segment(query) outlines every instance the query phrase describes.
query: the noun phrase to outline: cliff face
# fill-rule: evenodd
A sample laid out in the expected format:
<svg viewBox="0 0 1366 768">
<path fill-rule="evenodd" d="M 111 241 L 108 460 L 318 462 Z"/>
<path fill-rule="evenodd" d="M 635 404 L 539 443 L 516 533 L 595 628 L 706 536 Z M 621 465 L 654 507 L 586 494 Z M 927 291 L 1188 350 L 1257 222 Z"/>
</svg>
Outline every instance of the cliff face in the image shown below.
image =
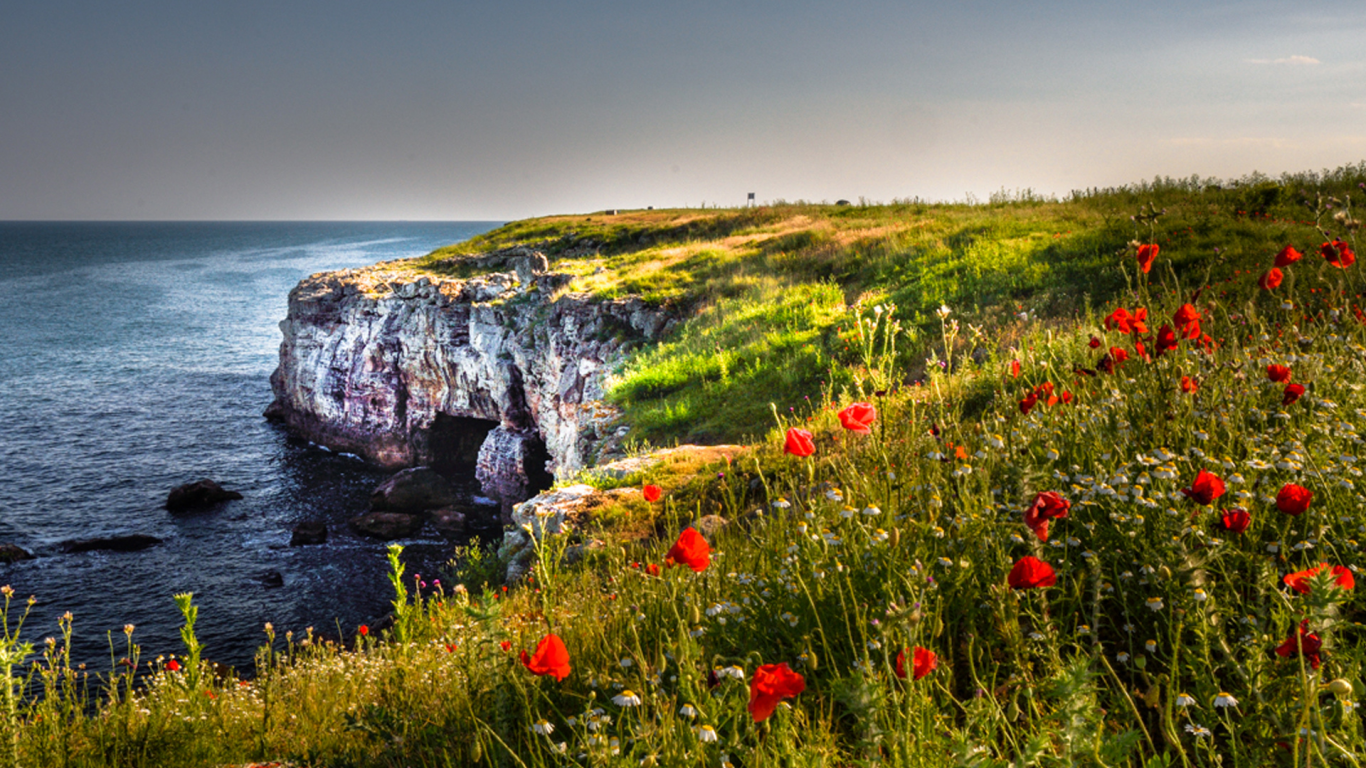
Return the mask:
<svg viewBox="0 0 1366 768">
<path fill-rule="evenodd" d="M 525 248 L 485 257 L 484 265 L 510 269 L 467 279 L 416 276 L 397 263 L 315 275 L 301 282 L 290 294 L 279 365 L 271 379 L 275 400 L 267 412 L 312 441 L 394 468 L 426 464 L 440 466 L 475 462 L 484 493 L 501 501 L 505 512 L 555 475 L 581 468 L 618 437 L 617 412 L 601 401 L 605 373 L 627 342 L 658 339 L 668 323 L 668 316 L 636 299 L 595 301 L 578 294 L 555 294 L 570 277 L 546 272 L 546 258 Z"/>
</svg>

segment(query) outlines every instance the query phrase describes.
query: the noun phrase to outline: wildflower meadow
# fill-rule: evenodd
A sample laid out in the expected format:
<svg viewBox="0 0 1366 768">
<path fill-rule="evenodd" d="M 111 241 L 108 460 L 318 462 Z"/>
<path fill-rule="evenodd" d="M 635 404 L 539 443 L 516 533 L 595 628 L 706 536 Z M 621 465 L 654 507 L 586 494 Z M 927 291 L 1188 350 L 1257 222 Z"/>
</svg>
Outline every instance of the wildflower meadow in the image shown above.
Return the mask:
<svg viewBox="0 0 1366 768">
<path fill-rule="evenodd" d="M 1366 523 L 1360 432 L 1366 425 L 1366 315 L 1350 200 L 1337 202 L 1345 216 L 1322 215 L 1223 280 L 1192 280 L 1155 241 L 1156 208 L 1134 215 L 1135 241 L 1110 257 L 1125 283 L 1112 302 L 1047 323 L 1024 317 L 1007 338 L 959 322 L 959 308 L 942 305 L 912 378 L 898 308 L 889 302 L 851 304 L 846 322 L 857 360 L 807 406 L 772 407 L 768 435 L 738 455 L 685 478 L 642 472 L 619 483 L 634 497 L 634 514 L 539 538 L 533 570 L 515 586 L 474 580 L 474 566 L 459 563 L 437 584 L 406 573 L 392 551 L 393 624 L 333 638 L 265 626 L 255 669 L 232 672 L 211 666 L 195 639 L 193 598 L 181 595 L 185 648 L 148 659 L 133 627 L 111 637 L 111 670 L 73 670 L 66 653 L 71 617 L 44 643 L 22 622 L 23 600 L 7 588 L 0 660 L 7 678 L 0 763 L 7 766 L 214 766 L 273 759 L 311 766 L 1056 766 L 1360 766 L 1366 751 L 1359 708 L 1366 690 L 1360 576 Z M 587 539 L 602 545 L 571 563 L 564 551 Z"/>
</svg>

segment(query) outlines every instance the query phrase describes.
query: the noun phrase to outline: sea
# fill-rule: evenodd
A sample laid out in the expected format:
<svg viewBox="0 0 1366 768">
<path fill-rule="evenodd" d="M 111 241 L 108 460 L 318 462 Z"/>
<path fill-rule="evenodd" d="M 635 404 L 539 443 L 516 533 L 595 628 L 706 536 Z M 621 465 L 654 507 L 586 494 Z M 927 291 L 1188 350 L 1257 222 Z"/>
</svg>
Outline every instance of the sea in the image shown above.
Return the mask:
<svg viewBox="0 0 1366 768">
<path fill-rule="evenodd" d="M 174 594 L 193 593 L 204 657 L 249 674 L 268 621 L 282 637 L 286 631 L 350 638 L 361 624 L 376 624 L 391 608 L 384 543 L 353 535 L 345 521 L 367 511 L 369 494 L 387 475 L 358 459 L 307 442 L 261 417 L 272 397 L 268 378 L 276 366 L 289 289 L 309 274 L 423 254 L 492 229 L 501 222 L 172 222 L 0 222 L 0 540 L 31 551 L 33 559 L 0 566 L 0 584 L 14 588 L 7 618 L 11 632 L 27 609 L 20 636 L 40 649 L 48 636 L 60 638 L 59 617 L 73 614 L 72 659 L 93 671 L 108 670 L 128 653 L 123 629 L 130 623 L 143 660 L 182 651 Z M 172 487 L 208 477 L 245 496 L 205 512 L 173 516 L 163 508 Z M 402 543 L 408 576 L 432 584 L 448 573 L 453 543 L 420 536 Z M 130 534 L 155 535 L 162 543 L 140 551 L 63 554 L 63 542 Z M 321 546 L 290 547 L 291 528 L 304 520 L 326 520 L 330 538 Z M 460 485 L 475 503 L 478 486 L 468 477 Z"/>
</svg>

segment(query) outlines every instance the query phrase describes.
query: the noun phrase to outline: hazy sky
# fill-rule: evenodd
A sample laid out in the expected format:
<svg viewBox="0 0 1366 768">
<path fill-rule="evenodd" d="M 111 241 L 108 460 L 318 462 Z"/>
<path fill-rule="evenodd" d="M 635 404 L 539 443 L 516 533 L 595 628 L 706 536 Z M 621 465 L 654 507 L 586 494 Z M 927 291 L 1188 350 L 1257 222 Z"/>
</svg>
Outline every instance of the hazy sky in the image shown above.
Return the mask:
<svg viewBox="0 0 1366 768">
<path fill-rule="evenodd" d="M 1216 2 L 1157 0 L 814 2 L 757 0 L 650 2 L 504 0 L 382 3 L 219 0 L 91 2 L 0 0 L 0 219 L 501 219 L 614 207 L 736 205 L 751 191 L 761 200 L 913 197 L 952 199 L 1023 187 L 1063 195 L 1074 188 L 1120 184 L 1159 175 L 1224 177 L 1333 167 L 1366 159 L 1366 1 Z"/>
</svg>

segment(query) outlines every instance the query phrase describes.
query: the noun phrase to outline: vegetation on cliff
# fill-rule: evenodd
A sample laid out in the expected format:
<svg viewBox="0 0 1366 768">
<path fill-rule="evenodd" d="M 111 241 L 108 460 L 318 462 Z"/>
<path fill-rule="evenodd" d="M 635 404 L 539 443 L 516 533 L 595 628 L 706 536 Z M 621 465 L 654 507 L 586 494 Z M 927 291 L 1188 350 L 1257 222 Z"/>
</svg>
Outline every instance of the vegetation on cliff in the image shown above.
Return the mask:
<svg viewBox="0 0 1366 768">
<path fill-rule="evenodd" d="M 1069 210 L 1115 206 L 1111 223 L 1073 230 L 1072 261 L 985 235 L 956 258 L 953 287 L 933 293 L 887 277 L 881 284 L 828 274 L 778 273 L 770 296 L 803 295 L 770 340 L 755 285 L 729 294 L 679 276 L 699 313 L 672 343 L 639 354 L 621 377 L 624 389 L 693 349 L 698 363 L 679 368 L 680 387 L 622 396 L 634 415 L 671 403 L 715 404 L 738 421 L 761 409 L 767 420 L 735 425 L 758 437 L 749 451 L 705 468 L 649 468 L 609 483 L 633 489 L 558 534 L 537 530 L 535 568 L 519 586 L 478 588 L 488 573 L 476 554 L 452 575 L 404 576 L 395 559 L 393 627 L 352 632 L 343 643 L 267 628 L 254 680 L 215 675 L 200 662 L 189 598 L 181 598 L 189 656 L 155 659 L 139 685 L 126 666 L 104 681 L 70 669 L 57 638 L 28 666 L 9 603 L 0 663 L 13 664 L 3 757 L 17 765 L 206 765 L 283 756 L 306 765 L 674 766 L 847 765 L 1102 766 L 1359 765 L 1366 748 L 1358 706 L 1366 657 L 1357 584 L 1365 502 L 1358 456 L 1366 423 L 1366 318 L 1353 208 L 1366 168 L 1280 185 L 1169 185 L 1086 196 L 1064 203 L 1029 201 L 942 213 L 996 233 Z M 765 357 L 720 379 L 687 374 L 749 338 Z M 795 357 L 784 335 L 805 333 L 822 358 Z M 146 667 L 130 627 L 113 652 Z M 815 360 L 811 380 L 760 377 Z M 902 254 L 884 267 L 925 270 L 932 256 Z M 861 210 L 796 208 L 835 221 Z M 530 236 L 492 233 L 480 249 Z M 985 292 L 974 307 L 965 282 Z M 562 232 L 531 222 L 525 232 Z M 914 215 L 938 222 L 935 207 Z"/>
</svg>

